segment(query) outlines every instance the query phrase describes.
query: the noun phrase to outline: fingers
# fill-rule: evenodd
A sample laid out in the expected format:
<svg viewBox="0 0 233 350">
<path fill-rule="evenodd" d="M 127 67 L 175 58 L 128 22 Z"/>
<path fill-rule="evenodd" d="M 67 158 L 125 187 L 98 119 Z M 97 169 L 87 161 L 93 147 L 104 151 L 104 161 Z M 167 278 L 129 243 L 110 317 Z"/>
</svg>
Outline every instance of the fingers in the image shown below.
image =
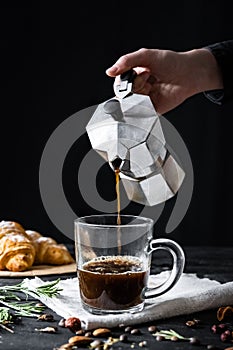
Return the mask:
<svg viewBox="0 0 233 350">
<path fill-rule="evenodd" d="M 148 58 L 147 59 L 148 53 L 148 49 L 140 49 L 140 50 L 121 56 L 115 63 L 115 64 L 106 70 L 106 74 L 110 76 L 111 77 L 115 77 L 130 69 L 137 67 L 144 67 L 146 68 L 148 64 L 147 62 Z"/>
<path fill-rule="evenodd" d="M 133 91 L 136 93 L 148 94 L 151 88 L 151 84 L 149 83 L 150 73 L 145 71 L 141 73 L 135 78 L 133 85 Z"/>
</svg>

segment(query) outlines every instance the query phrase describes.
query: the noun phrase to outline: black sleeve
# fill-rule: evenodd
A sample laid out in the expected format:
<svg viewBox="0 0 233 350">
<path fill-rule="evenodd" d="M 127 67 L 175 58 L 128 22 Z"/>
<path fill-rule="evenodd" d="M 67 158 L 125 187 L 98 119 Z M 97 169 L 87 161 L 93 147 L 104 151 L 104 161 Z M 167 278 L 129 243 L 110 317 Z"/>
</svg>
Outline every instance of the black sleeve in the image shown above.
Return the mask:
<svg viewBox="0 0 233 350">
<path fill-rule="evenodd" d="M 233 100 L 233 40 L 228 40 L 209 45 L 204 48 L 209 49 L 216 59 L 222 73 L 223 83 L 224 87 L 223 90 L 205 91 L 205 96 L 213 102 L 221 105 L 230 100 Z"/>
</svg>

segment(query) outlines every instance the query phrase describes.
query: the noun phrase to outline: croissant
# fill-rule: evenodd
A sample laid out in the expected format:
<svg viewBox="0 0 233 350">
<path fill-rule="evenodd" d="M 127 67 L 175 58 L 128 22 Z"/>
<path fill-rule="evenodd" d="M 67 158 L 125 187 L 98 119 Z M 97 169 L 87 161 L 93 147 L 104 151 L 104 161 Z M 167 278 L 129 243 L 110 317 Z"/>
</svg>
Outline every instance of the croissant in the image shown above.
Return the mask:
<svg viewBox="0 0 233 350">
<path fill-rule="evenodd" d="M 33 244 L 30 240 L 23 227 L 18 223 L 11 221 L 1 221 L 0 224 L 0 270 L 8 270 L 16 272 L 21 271 L 27 270 L 33 265 L 35 258 L 36 252 L 35 248 Z"/>
<path fill-rule="evenodd" d="M 36 251 L 36 255 L 34 265 L 48 264 L 49 265 L 62 265 L 69 264 L 74 262 L 73 258 L 64 244 L 58 244 L 53 238 L 47 237 L 42 236 L 39 232 L 31 230 L 26 230 L 26 233 L 34 245 Z"/>
</svg>

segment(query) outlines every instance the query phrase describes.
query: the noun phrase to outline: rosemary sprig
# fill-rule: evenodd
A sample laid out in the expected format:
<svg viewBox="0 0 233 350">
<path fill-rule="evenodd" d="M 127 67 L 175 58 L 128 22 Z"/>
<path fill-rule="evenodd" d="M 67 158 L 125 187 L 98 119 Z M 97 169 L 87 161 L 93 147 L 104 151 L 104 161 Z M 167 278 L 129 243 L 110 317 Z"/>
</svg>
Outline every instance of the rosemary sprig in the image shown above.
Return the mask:
<svg viewBox="0 0 233 350">
<path fill-rule="evenodd" d="M 11 292 L 5 291 L 1 292 L 0 290 L 0 303 L 5 300 L 14 299 L 19 301 L 20 300 L 21 300 L 17 295 Z"/>
<path fill-rule="evenodd" d="M 0 327 L 6 330 L 11 333 L 14 333 L 14 331 L 10 328 L 5 325 L 8 323 L 12 323 L 12 316 L 10 312 L 10 309 L 6 307 L 0 307 Z"/>
<path fill-rule="evenodd" d="M 11 299 L 12 298 L 16 298 L 17 296 L 13 293 L 17 292 L 21 292 L 24 293 L 27 297 L 32 294 L 35 294 L 37 297 L 44 296 L 52 297 L 57 296 L 62 289 L 58 288 L 57 285 L 59 283 L 60 279 L 58 278 L 57 280 L 50 282 L 44 284 L 44 285 L 37 287 L 34 289 L 28 288 L 28 287 L 24 285 L 24 281 L 18 284 L 8 286 L 8 285 L 0 287 L 0 302 L 4 296 Z"/>
<path fill-rule="evenodd" d="M 36 305 L 34 302 L 30 302 L 24 303 L 19 302 L 1 301 L 2 304 L 11 309 L 15 310 L 15 315 L 19 316 L 34 317 L 38 317 L 38 314 L 42 312 L 45 308 L 45 307 L 41 305 L 41 306 Z"/>
<path fill-rule="evenodd" d="M 0 287 L 0 304 L 2 304 L 6 307 L 2 309 L 2 315 L 0 310 L 0 325 L 1 323 L 1 318 L 5 318 L 7 315 L 7 309 L 12 309 L 15 311 L 15 315 L 19 316 L 34 317 L 38 317 L 38 314 L 42 313 L 45 308 L 46 307 L 42 305 L 38 305 L 34 302 L 23 302 L 21 298 L 15 293 L 24 293 L 27 301 L 29 295 L 33 296 L 36 299 L 42 296 L 52 297 L 57 296 L 62 289 L 57 286 L 60 279 L 50 282 L 44 284 L 44 285 L 34 288 L 28 288 L 24 283 L 24 281 L 18 284 L 9 286 L 7 285 Z"/>
<path fill-rule="evenodd" d="M 163 339 L 170 340 L 174 337 L 175 337 L 181 340 L 190 340 L 190 338 L 185 337 L 178 333 L 172 329 L 168 330 L 162 330 L 158 331 L 152 335 L 155 336 L 161 336 L 165 338 Z"/>
<path fill-rule="evenodd" d="M 58 278 L 57 280 L 50 282 L 47 283 L 43 285 L 36 288 L 35 291 L 31 291 L 33 292 L 39 296 L 44 296 L 53 297 L 57 296 L 62 289 L 57 287 L 58 282 L 59 284 L 60 279 Z"/>
</svg>

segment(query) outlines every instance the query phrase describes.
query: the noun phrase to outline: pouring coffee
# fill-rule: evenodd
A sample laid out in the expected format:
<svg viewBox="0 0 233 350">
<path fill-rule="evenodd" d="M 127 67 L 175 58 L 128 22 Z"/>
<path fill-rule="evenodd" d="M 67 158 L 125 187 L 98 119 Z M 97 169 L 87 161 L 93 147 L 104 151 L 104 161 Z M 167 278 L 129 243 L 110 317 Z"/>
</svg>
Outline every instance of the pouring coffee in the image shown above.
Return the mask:
<svg viewBox="0 0 233 350">
<path fill-rule="evenodd" d="M 185 174 L 178 162 L 168 149 L 160 121 L 159 115 L 154 108 L 149 96 L 140 95 L 132 92 L 133 81 L 135 72 L 131 70 L 125 74 L 121 75 L 119 84 L 114 83 L 114 89 L 116 96 L 100 104 L 95 111 L 86 127 L 87 133 L 93 149 L 105 159 L 113 170 L 118 171 L 127 195 L 130 200 L 145 205 L 152 206 L 163 202 L 172 197 L 176 194 L 183 182 Z"/>
</svg>

